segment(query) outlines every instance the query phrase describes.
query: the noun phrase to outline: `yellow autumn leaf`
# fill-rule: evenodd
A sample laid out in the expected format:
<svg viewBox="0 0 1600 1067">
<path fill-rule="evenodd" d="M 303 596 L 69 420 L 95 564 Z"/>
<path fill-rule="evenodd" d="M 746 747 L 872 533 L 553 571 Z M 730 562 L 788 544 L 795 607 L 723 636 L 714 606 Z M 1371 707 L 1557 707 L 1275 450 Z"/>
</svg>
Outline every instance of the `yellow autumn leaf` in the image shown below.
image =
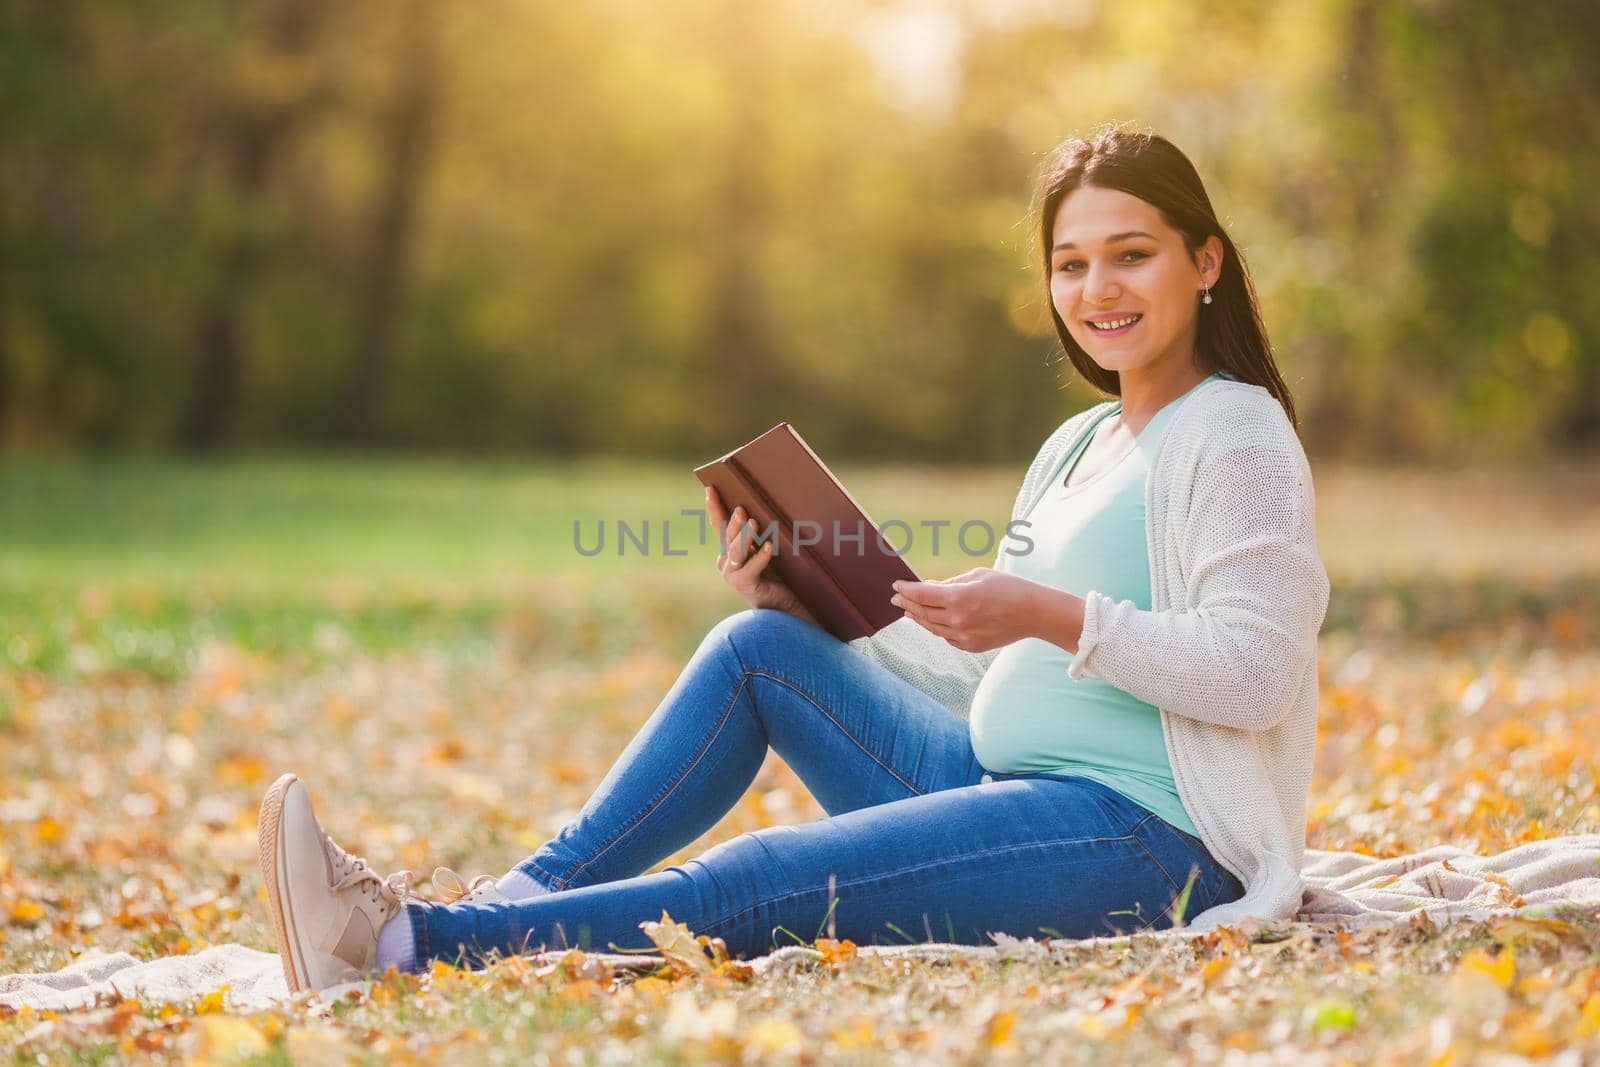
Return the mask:
<svg viewBox="0 0 1600 1067">
<path fill-rule="evenodd" d="M 671 982 L 652 976 L 646 976 L 636 980 L 631 987 L 635 992 L 653 1003 L 658 1003 L 673 990 Z"/>
<path fill-rule="evenodd" d="M 1518 916 L 1495 916 L 1488 921 L 1489 932 L 1501 944 L 1508 947 L 1523 942 L 1534 942 L 1551 946 L 1559 946 L 1563 939 L 1576 934 L 1576 928 L 1570 924 L 1556 919 Z M 1510 892 L 1509 882 L 1491 872 L 1486 872 L 1489 881 Z"/>
<path fill-rule="evenodd" d="M 190 1036 L 190 1050 L 185 1058 L 186 1067 L 228 1067 L 245 1062 L 249 1058 L 267 1051 L 269 1044 L 266 1038 L 252 1025 L 244 1019 L 223 1015 L 208 1015 L 201 1018 Z"/>
<path fill-rule="evenodd" d="M 1589 1037 L 1600 1035 L 1600 993 L 1590 994 L 1582 1006 L 1577 1030 L 1578 1036 Z"/>
<path fill-rule="evenodd" d="M 1492 957 L 1482 950 L 1474 950 L 1463 957 L 1457 966 L 1456 973 L 1462 975 L 1480 973 L 1490 977 L 1501 990 L 1509 989 L 1515 974 L 1515 954 L 1508 950 L 1502 952 Z"/>
<path fill-rule="evenodd" d="M 1203 985 L 1209 988 L 1215 979 L 1230 967 L 1234 958 L 1230 956 L 1220 956 L 1206 962 L 1202 969 L 1200 977 Z"/>
<path fill-rule="evenodd" d="M 1560 1046 L 1551 1034 L 1534 1019 L 1521 1022 L 1511 1029 L 1506 1040 L 1513 1050 L 1523 1056 L 1542 1059 L 1551 1056 Z"/>
<path fill-rule="evenodd" d="M 23 899 L 12 904 L 10 911 L 11 921 L 18 923 L 31 923 L 36 922 L 44 916 L 44 909 L 39 903 L 30 899 Z"/>
<path fill-rule="evenodd" d="M 786 1055 L 797 1053 L 803 1046 L 803 1034 L 794 1024 L 785 1020 L 761 1020 L 751 1028 L 746 1038 L 746 1049 L 764 1055 Z"/>
<path fill-rule="evenodd" d="M 829 1032 L 830 1040 L 841 1049 L 845 1050 L 871 1048 L 876 1044 L 877 1037 L 874 1025 L 870 1018 L 860 1016 L 850 1026 L 836 1028 Z"/>
<path fill-rule="evenodd" d="M 816 950 L 821 953 L 824 961 L 830 965 L 837 965 L 855 958 L 858 954 L 858 946 L 852 941 L 847 939 L 837 940 L 825 938 L 818 938 L 814 944 Z"/>
<path fill-rule="evenodd" d="M 224 997 L 229 986 L 225 985 L 220 988 L 200 998 L 195 1007 L 196 1014 L 204 1015 L 224 1012 Z"/>
<path fill-rule="evenodd" d="M 289 1060 L 298 1067 L 341 1067 L 362 1061 L 367 1051 L 334 1033 L 323 1029 L 295 1029 L 289 1033 L 286 1044 Z"/>
<path fill-rule="evenodd" d="M 1016 1021 L 1015 1013 L 1001 1010 L 990 1017 L 985 1027 L 984 1044 L 990 1047 L 997 1047 L 1011 1042 Z"/>
<path fill-rule="evenodd" d="M 664 909 L 660 921 L 639 923 L 641 929 L 659 949 L 668 962 L 696 975 L 708 975 L 714 971 L 715 965 L 686 925 L 673 921 Z"/>
</svg>

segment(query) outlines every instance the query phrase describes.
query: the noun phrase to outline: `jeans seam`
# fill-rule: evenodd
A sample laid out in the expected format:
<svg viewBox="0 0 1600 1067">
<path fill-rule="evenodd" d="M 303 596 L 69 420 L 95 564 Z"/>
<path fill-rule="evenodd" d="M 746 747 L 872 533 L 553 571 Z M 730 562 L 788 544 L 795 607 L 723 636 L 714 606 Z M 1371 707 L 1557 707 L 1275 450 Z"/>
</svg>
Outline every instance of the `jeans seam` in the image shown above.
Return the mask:
<svg viewBox="0 0 1600 1067">
<path fill-rule="evenodd" d="M 572 880 L 608 852 L 628 833 L 661 807 L 682 784 L 703 759 L 726 726 L 737 698 L 744 689 L 750 673 L 745 667 L 739 681 L 735 686 L 714 728 L 691 760 L 639 813 L 622 825 L 592 854 L 575 867 L 567 877 L 555 879 L 562 890 L 571 888 Z"/>
<path fill-rule="evenodd" d="M 897 769 L 874 752 L 842 722 L 838 719 L 800 683 L 767 669 L 746 667 L 747 676 L 758 676 L 779 682 L 801 696 L 817 710 L 823 718 L 831 723 L 867 757 L 915 796 L 928 795 L 926 791 L 904 777 Z"/>
<path fill-rule="evenodd" d="M 1218 894 L 1212 892 L 1206 887 L 1205 864 L 1197 862 L 1194 887 L 1191 891 L 1191 898 L 1205 895 L 1205 907 L 1196 907 L 1193 899 L 1186 903 L 1186 911 L 1192 916 L 1210 908 L 1214 903 Z M 1149 847 L 1140 840 L 1139 845 L 1168 880 L 1174 894 L 1174 905 L 1183 892 L 1183 886 L 1177 882 L 1167 868 Z M 1168 905 L 1167 911 L 1171 911 L 1172 905 Z"/>
<path fill-rule="evenodd" d="M 425 911 L 421 908 L 406 907 L 412 930 L 413 938 L 413 950 L 410 970 L 421 973 L 423 961 L 432 959 L 431 945 Z"/>
<path fill-rule="evenodd" d="M 834 892 L 887 878 L 923 871 L 965 860 L 1003 855 L 1038 848 L 1048 848 L 1066 845 L 1110 843 L 1130 840 L 1144 848 L 1135 836 L 1146 820 L 1142 821 L 1125 835 L 1107 837 L 1054 839 L 1046 841 L 1037 841 L 967 854 L 955 859 L 944 859 L 898 868 L 848 882 L 835 884 Z M 797 891 L 790 891 L 765 898 L 733 914 L 707 924 L 705 933 L 728 926 L 755 911 L 786 899 L 826 891 L 816 888 Z M 1160 868 L 1165 876 L 1165 868 Z"/>
<path fill-rule="evenodd" d="M 1139 846 L 1168 882 L 1174 894 L 1182 893 L 1181 887 L 1176 881 L 1166 867 L 1156 856 L 1152 850 L 1141 841 L 1137 841 Z"/>
<path fill-rule="evenodd" d="M 751 668 L 739 660 L 742 671 L 740 680 L 723 711 L 719 721 L 695 757 L 667 787 L 649 802 L 645 809 L 614 832 L 599 849 L 572 870 L 567 877 L 559 877 L 539 867 L 561 890 L 570 888 L 573 880 L 612 848 L 629 832 L 667 801 L 698 764 L 726 726 L 733 707 L 751 677 L 762 677 L 782 684 L 811 704 L 824 719 L 832 724 L 869 759 L 914 796 L 928 795 L 926 791 L 904 777 L 897 769 L 874 752 L 824 705 L 813 696 L 801 683 L 765 668 Z"/>
<path fill-rule="evenodd" d="M 530 857 L 516 867 L 527 876 L 550 892 L 556 892 L 570 887 L 562 884 L 563 879 L 542 867 L 534 857 Z"/>
<path fill-rule="evenodd" d="M 758 675 L 775 680 L 789 687 L 814 706 L 826 719 L 832 723 L 873 762 L 879 766 L 915 796 L 927 795 L 927 791 L 920 788 L 901 775 L 898 770 L 878 757 L 861 740 L 830 713 L 829 709 L 817 700 L 801 683 L 764 667 L 752 667 L 744 662 L 736 646 L 729 640 L 729 648 L 748 676 Z"/>
</svg>

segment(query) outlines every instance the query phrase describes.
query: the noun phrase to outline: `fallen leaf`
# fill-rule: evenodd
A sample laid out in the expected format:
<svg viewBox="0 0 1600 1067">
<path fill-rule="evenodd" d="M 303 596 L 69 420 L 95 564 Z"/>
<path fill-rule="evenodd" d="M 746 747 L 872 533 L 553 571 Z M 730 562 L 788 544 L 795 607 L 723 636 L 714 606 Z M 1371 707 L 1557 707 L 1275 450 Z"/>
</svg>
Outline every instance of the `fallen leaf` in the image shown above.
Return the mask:
<svg viewBox="0 0 1600 1067">
<path fill-rule="evenodd" d="M 1234 957 L 1228 956 L 1221 956 L 1208 961 L 1203 965 L 1200 976 L 1203 986 L 1209 988 L 1216 979 L 1231 966 Z"/>
<path fill-rule="evenodd" d="M 662 1034 L 668 1041 L 707 1043 L 732 1035 L 737 1025 L 738 1011 L 735 1004 L 728 1000 L 716 1000 L 702 1007 L 692 995 L 682 994 L 673 1001 L 662 1029 Z"/>
<path fill-rule="evenodd" d="M 196 1014 L 204 1015 L 224 1012 L 224 997 L 229 986 L 225 985 L 218 989 L 201 997 L 196 1004 L 195 1008 Z"/>
<path fill-rule="evenodd" d="M 184 1059 L 188 1067 L 232 1067 L 268 1050 L 268 1041 L 257 1029 L 244 1019 L 223 1015 L 203 1016 L 187 1037 L 186 1044 L 189 1050 Z"/>
<path fill-rule="evenodd" d="M 833 967 L 856 958 L 858 954 L 858 947 L 854 942 L 847 939 L 839 940 L 820 938 L 815 941 L 815 949 L 821 953 L 824 962 Z"/>
<path fill-rule="evenodd" d="M 804 1045 L 802 1032 L 792 1023 L 785 1020 L 767 1019 L 759 1022 L 752 1027 L 746 1037 L 746 1051 L 764 1055 L 791 1055 L 799 1052 Z"/>
<path fill-rule="evenodd" d="M 322 1029 L 296 1029 L 290 1031 L 286 1043 L 288 1058 L 296 1067 L 341 1067 L 361 1061 L 368 1055 L 366 1050 L 344 1039 L 336 1033 Z"/>
<path fill-rule="evenodd" d="M 989 1047 L 997 1047 L 1011 1042 L 1016 1021 L 1014 1012 L 1000 1011 L 990 1016 L 985 1026 L 984 1035 L 984 1044 Z"/>
<path fill-rule="evenodd" d="M 1492 957 L 1482 950 L 1474 950 L 1464 956 L 1458 964 L 1455 973 L 1459 975 L 1480 973 L 1489 977 L 1502 990 L 1509 989 L 1515 972 L 1515 954 L 1507 949 Z"/>
<path fill-rule="evenodd" d="M 640 923 L 640 928 L 658 948 L 669 963 L 679 969 L 697 975 L 709 975 L 715 970 L 714 964 L 685 924 L 674 922 L 665 910 L 659 921 L 647 921 Z"/>
<path fill-rule="evenodd" d="M 38 903 L 30 899 L 22 899 L 12 904 L 10 910 L 10 918 L 12 922 L 19 924 L 29 924 L 34 923 L 42 919 L 45 913 L 43 907 Z"/>
</svg>

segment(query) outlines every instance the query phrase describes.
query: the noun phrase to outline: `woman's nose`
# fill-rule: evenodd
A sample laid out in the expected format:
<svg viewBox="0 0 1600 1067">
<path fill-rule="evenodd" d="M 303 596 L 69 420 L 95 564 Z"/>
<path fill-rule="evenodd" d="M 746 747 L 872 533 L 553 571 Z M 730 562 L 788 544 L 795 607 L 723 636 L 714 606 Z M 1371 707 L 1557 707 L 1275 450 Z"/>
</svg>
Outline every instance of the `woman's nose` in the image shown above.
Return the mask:
<svg viewBox="0 0 1600 1067">
<path fill-rule="evenodd" d="M 1082 291 L 1084 300 L 1089 303 L 1101 303 L 1114 298 L 1118 295 L 1117 287 L 1109 271 L 1091 265 L 1086 272 Z"/>
</svg>

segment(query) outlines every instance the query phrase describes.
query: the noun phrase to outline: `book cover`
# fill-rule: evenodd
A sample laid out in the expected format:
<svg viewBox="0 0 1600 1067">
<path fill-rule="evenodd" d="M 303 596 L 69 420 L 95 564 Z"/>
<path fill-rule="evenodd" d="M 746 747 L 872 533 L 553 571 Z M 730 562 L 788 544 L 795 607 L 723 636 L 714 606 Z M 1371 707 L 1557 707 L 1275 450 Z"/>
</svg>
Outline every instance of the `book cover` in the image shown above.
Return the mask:
<svg viewBox="0 0 1600 1067">
<path fill-rule="evenodd" d="M 894 580 L 920 580 L 910 566 L 883 541 L 879 528 L 798 433 L 786 420 L 718 459 L 693 469 L 700 482 L 717 490 L 728 514 L 741 505 L 756 525 L 756 546 L 768 539 L 777 540 L 769 565 L 827 630 L 843 641 L 870 635 L 903 615 L 891 601 Z"/>
</svg>

